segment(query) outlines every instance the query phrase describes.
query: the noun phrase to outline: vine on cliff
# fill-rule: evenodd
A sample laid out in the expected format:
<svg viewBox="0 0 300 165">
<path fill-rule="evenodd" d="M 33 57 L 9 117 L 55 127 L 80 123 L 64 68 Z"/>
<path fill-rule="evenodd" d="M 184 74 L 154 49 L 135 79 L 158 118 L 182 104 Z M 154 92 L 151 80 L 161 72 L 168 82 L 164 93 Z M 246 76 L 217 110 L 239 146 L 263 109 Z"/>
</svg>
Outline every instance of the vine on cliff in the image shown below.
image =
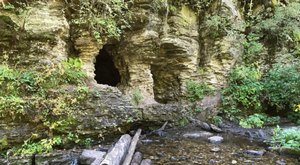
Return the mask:
<svg viewBox="0 0 300 165">
<path fill-rule="evenodd" d="M 133 2 L 129 1 L 115 0 L 96 0 L 92 1 L 80 0 L 75 2 L 75 0 L 71 0 L 70 6 L 75 13 L 74 17 L 76 18 L 72 21 L 75 25 L 87 27 L 90 31 L 98 41 L 105 38 L 105 37 L 109 38 L 120 39 L 122 32 L 126 29 L 130 27 L 129 21 L 131 16 L 131 13 L 129 9 L 129 5 Z"/>
</svg>

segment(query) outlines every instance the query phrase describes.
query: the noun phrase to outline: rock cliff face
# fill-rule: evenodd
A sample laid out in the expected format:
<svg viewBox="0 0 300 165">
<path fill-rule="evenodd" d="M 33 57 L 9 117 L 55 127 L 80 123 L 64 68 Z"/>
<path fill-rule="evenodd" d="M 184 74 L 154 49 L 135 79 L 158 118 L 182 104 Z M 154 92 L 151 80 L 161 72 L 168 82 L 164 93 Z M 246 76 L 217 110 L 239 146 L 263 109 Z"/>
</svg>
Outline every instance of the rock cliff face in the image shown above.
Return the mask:
<svg viewBox="0 0 300 165">
<path fill-rule="evenodd" d="M 188 80 L 193 80 L 207 83 L 214 87 L 219 88 L 225 84 L 227 74 L 241 53 L 237 35 L 226 32 L 227 34 L 215 39 L 209 35 L 210 27 L 204 25 L 205 20 L 213 13 L 202 11 L 200 16 L 188 6 L 185 5 L 177 6 L 175 10 L 169 11 L 168 2 L 165 0 L 166 9 L 162 13 L 155 10 L 155 1 L 150 0 L 148 1 L 135 1 L 132 11 L 134 12 L 134 21 L 130 30 L 126 31 L 120 42 L 97 44 L 93 39 L 85 36 L 81 36 L 75 39 L 75 47 L 80 51 L 79 56 L 85 63 L 84 67 L 91 77 L 94 77 L 94 72 L 93 64 L 100 48 L 107 44 L 106 48 L 112 55 L 116 66 L 120 73 L 121 81 L 117 87 L 125 94 L 131 95 L 135 89 L 139 89 L 147 100 L 145 102 L 152 103 L 156 101 L 162 103 L 166 103 L 170 101 L 178 101 L 185 95 L 185 85 Z M 222 15 L 227 17 L 233 26 L 238 26 L 242 21 L 236 5 L 233 1 L 222 1 L 220 4 L 216 2 L 216 11 L 221 10 Z"/>
<path fill-rule="evenodd" d="M 184 117 L 184 108 L 179 104 L 170 104 L 170 102 L 179 102 L 185 97 L 187 80 L 192 80 L 206 83 L 218 89 L 226 84 L 226 76 L 239 57 L 241 47 L 238 36 L 230 30 L 224 32 L 216 37 L 212 36 L 211 29 L 205 22 L 212 14 L 217 13 L 228 19 L 230 25 L 238 27 L 242 20 L 235 1 L 229 0 L 215 1 L 210 10 L 197 12 L 187 5 L 182 4 L 171 8 L 166 0 L 161 5 L 162 10 L 156 10 L 158 7 L 154 0 L 135 0 L 131 8 L 133 18 L 130 29 L 126 30 L 119 41 L 109 40 L 96 40 L 87 29 L 74 26 L 71 23 L 73 18 L 68 10 L 67 4 L 63 1 L 52 0 L 46 1 L 32 1 L 27 4 L 11 2 L 17 8 L 10 10 L 8 5 L 10 3 L 5 0 L 0 12 L 0 62 L 21 68 L 37 67 L 41 65 L 51 65 L 67 58 L 77 56 L 82 60 L 84 69 L 89 78 L 88 83 L 101 92 L 101 98 L 94 98 L 81 108 L 85 115 L 79 115 L 78 124 L 75 128 L 79 134 L 95 136 L 118 131 L 120 127 L 127 128 L 128 124 L 128 118 L 131 117 L 135 122 L 144 121 L 152 122 L 166 120 L 177 122 Z M 120 82 L 114 87 L 96 84 L 95 75 L 95 63 L 101 49 L 105 50 L 112 58 L 113 63 L 120 74 Z M 1 120 L 0 131 L 0 137 L 7 137 L 9 142 L 19 142 L 30 137 L 30 133 L 40 129 L 29 121 L 21 121 Z M 137 89 L 141 91 L 143 99 L 140 107 L 133 106 L 128 97 Z"/>
</svg>

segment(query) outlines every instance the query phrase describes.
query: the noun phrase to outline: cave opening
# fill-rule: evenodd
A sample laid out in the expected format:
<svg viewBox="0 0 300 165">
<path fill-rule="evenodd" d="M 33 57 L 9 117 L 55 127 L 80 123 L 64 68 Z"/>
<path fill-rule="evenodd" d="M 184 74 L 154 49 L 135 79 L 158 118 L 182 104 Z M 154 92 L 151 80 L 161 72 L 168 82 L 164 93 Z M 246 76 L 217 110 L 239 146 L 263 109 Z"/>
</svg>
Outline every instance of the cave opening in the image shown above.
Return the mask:
<svg viewBox="0 0 300 165">
<path fill-rule="evenodd" d="M 95 67 L 95 80 L 96 80 L 98 84 L 103 84 L 111 86 L 117 86 L 118 82 L 119 84 L 121 80 L 121 78 L 120 74 L 114 63 L 114 60 L 112 56 L 107 49 L 107 47 L 105 45 L 99 52 L 99 53 L 96 58 Z"/>
</svg>

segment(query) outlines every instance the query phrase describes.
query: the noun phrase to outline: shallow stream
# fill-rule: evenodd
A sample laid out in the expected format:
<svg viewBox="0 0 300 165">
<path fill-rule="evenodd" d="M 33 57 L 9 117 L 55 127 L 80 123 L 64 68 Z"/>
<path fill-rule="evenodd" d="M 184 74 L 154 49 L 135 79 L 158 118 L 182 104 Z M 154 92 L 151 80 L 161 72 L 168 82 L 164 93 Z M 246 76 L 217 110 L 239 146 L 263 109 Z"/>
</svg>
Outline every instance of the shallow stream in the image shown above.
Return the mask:
<svg viewBox="0 0 300 165">
<path fill-rule="evenodd" d="M 185 165 L 194 164 L 222 164 L 226 165 L 233 164 L 270 165 L 276 165 L 274 164 L 283 165 L 299 165 L 300 163 L 296 157 L 285 155 L 280 155 L 274 152 L 266 151 L 267 146 L 261 142 L 255 142 L 243 137 L 240 137 L 225 133 L 218 134 L 225 139 L 221 144 L 212 144 L 208 142 L 207 138 L 186 138 L 182 136 L 184 133 L 196 131 L 197 130 L 187 130 L 184 129 L 180 130 L 174 130 L 168 131 L 166 137 L 147 137 L 146 142 L 148 141 L 148 143 L 139 143 L 137 150 L 143 153 L 144 157 L 150 159 L 156 164 L 166 165 L 170 164 L 174 165 L 179 164 Z M 245 154 L 246 150 L 265 151 L 265 154 L 262 156 L 257 156 Z"/>
</svg>

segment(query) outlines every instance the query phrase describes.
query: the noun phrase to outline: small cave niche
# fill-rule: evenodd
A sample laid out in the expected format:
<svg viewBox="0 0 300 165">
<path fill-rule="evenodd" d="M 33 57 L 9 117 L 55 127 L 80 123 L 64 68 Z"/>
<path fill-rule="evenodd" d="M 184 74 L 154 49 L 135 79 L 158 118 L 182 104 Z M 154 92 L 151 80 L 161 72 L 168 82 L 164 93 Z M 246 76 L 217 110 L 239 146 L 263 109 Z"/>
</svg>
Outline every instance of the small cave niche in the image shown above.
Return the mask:
<svg viewBox="0 0 300 165">
<path fill-rule="evenodd" d="M 103 49 L 100 50 L 99 53 L 96 58 L 95 67 L 95 80 L 96 80 L 98 84 L 103 84 L 116 87 L 119 82 L 120 84 L 121 78 L 120 74 L 118 70 L 115 66 L 114 61 L 112 56 L 107 49 L 107 46 L 104 46 Z"/>
<path fill-rule="evenodd" d="M 154 97 L 155 101 L 156 101 L 163 104 L 174 101 L 178 101 L 179 91 L 180 91 L 179 86 L 180 88 L 179 80 L 176 79 L 177 76 L 172 72 L 171 71 L 175 69 L 173 68 L 168 67 L 164 66 L 161 66 L 151 65 L 151 72 L 153 80 L 153 87 Z"/>
</svg>

